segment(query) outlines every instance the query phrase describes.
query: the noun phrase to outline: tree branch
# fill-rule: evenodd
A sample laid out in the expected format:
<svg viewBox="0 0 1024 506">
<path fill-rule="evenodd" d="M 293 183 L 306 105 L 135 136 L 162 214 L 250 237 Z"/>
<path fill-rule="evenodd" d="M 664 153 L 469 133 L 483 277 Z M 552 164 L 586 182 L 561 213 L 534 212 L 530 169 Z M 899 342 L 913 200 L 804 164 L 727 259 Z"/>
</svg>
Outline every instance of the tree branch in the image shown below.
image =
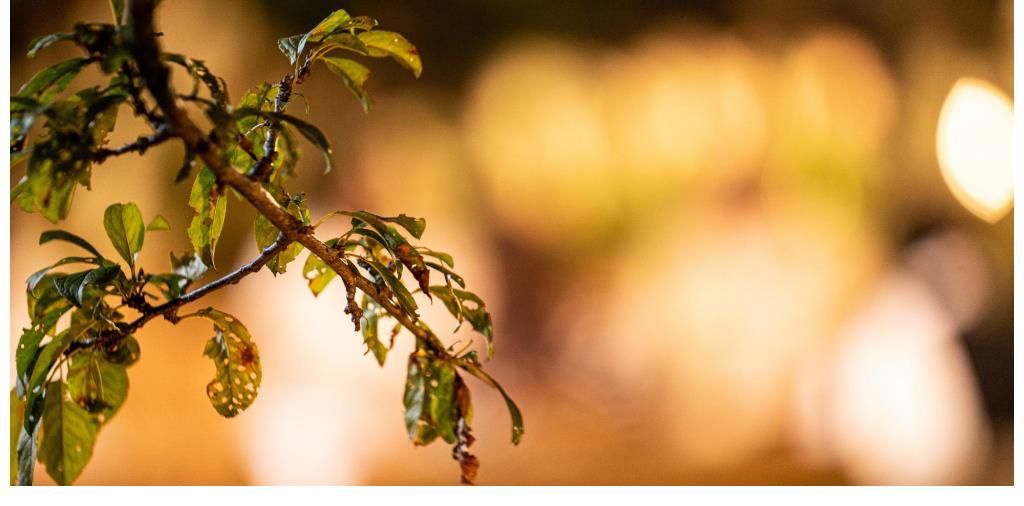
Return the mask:
<svg viewBox="0 0 1024 506">
<path fill-rule="evenodd" d="M 195 301 L 221 288 L 238 283 L 242 278 L 257 272 L 275 256 L 293 242 L 283 235 L 279 235 L 278 239 L 272 244 L 266 248 L 254 259 L 238 269 L 195 290 L 158 306 L 144 307 L 142 316 L 130 323 L 124 331 L 125 334 L 130 334 L 157 316 L 163 316 L 172 321 L 176 320 L 175 313 L 178 308 Z"/>
<path fill-rule="evenodd" d="M 232 187 L 281 232 L 286 239 L 300 243 L 313 254 L 320 258 L 338 274 L 348 291 L 358 288 L 371 298 L 420 341 L 440 357 L 448 357 L 443 343 L 429 330 L 410 317 L 380 292 L 375 284 L 350 268 L 341 254 L 316 238 L 311 228 L 286 211 L 260 183 L 239 172 L 227 162 L 222 147 L 208 139 L 178 105 L 169 82 L 169 70 L 159 58 L 160 51 L 154 33 L 153 17 L 155 6 L 155 0 L 132 0 L 129 10 L 127 40 L 147 88 L 170 125 L 171 131 L 193 150 L 214 173 L 220 183 Z"/>
<path fill-rule="evenodd" d="M 98 149 L 93 155 L 93 161 L 97 163 L 101 163 L 111 156 L 117 156 L 132 152 L 137 152 L 141 155 L 151 147 L 158 145 L 173 137 L 171 131 L 163 125 L 157 131 L 150 135 L 138 137 L 135 141 L 114 149 L 102 148 Z"/>
</svg>

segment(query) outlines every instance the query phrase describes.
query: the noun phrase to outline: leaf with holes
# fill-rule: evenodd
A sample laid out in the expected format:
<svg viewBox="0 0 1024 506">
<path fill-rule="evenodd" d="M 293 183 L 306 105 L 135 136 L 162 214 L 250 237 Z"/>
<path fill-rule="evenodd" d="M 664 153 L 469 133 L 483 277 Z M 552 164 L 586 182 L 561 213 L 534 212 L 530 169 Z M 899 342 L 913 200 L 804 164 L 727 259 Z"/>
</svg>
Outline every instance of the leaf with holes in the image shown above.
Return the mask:
<svg viewBox="0 0 1024 506">
<path fill-rule="evenodd" d="M 207 394 L 215 410 L 224 417 L 234 417 L 250 406 L 255 399 L 261 383 L 262 373 L 258 349 L 246 328 L 232 316 L 212 308 L 206 308 L 196 314 L 214 321 L 215 335 L 207 343 L 204 350 L 204 355 L 212 359 L 216 368 L 216 376 L 207 386 Z"/>
<path fill-rule="evenodd" d="M 453 366 L 446 362 L 429 356 L 423 349 L 418 349 L 410 355 L 407 371 L 407 379 L 403 400 L 405 408 L 405 425 L 410 439 L 417 445 L 427 445 L 439 436 L 448 443 L 455 442 L 455 428 L 459 415 L 455 395 L 455 383 L 457 375 Z"/>
<path fill-rule="evenodd" d="M 363 335 L 364 343 L 367 347 L 368 351 L 372 353 L 380 366 L 384 366 L 386 360 L 388 349 L 384 345 L 379 338 L 379 321 L 381 317 L 386 315 L 379 306 L 368 297 L 364 296 L 362 304 L 362 316 L 363 320 L 360 327 Z"/>
<path fill-rule="evenodd" d="M 338 274 L 321 259 L 313 253 L 310 253 L 303 267 L 303 276 L 308 282 L 309 290 L 317 297 Z"/>
</svg>

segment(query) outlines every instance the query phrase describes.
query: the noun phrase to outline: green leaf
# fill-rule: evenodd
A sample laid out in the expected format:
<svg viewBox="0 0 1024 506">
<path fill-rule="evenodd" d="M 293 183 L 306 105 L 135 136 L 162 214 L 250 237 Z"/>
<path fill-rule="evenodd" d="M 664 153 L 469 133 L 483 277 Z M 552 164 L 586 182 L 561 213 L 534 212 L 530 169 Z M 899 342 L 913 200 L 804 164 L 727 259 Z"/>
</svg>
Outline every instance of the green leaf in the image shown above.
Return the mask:
<svg viewBox="0 0 1024 506">
<path fill-rule="evenodd" d="M 74 36 L 73 33 L 62 32 L 60 33 L 54 33 L 38 37 L 32 40 L 29 45 L 29 49 L 27 53 L 27 58 L 34 58 L 39 51 L 57 42 L 67 40 L 73 40 Z"/>
<path fill-rule="evenodd" d="M 441 299 L 451 314 L 461 323 L 464 319 L 469 322 L 474 329 L 485 337 L 487 344 L 487 359 L 492 358 L 494 353 L 493 330 L 493 323 L 490 314 L 486 311 L 484 303 L 475 293 L 446 286 L 437 285 L 429 287 L 430 292 Z"/>
<path fill-rule="evenodd" d="M 456 331 L 460 328 L 464 318 L 462 310 L 461 302 L 455 295 L 451 287 L 442 285 L 429 286 L 430 293 L 440 299 L 448 310 L 460 325 L 454 330 Z"/>
<path fill-rule="evenodd" d="M 324 39 L 317 47 L 315 51 L 307 58 L 314 60 L 323 57 L 336 49 L 343 49 L 361 55 L 368 55 L 370 49 L 355 35 L 348 32 L 342 32 L 333 34 Z"/>
<path fill-rule="evenodd" d="M 48 334 L 53 325 L 62 314 L 71 308 L 72 304 L 59 293 L 55 284 L 55 280 L 66 276 L 66 274 L 58 273 L 51 273 L 46 275 L 34 285 L 26 288 L 27 309 L 28 316 L 33 321 L 33 326 Z"/>
<path fill-rule="evenodd" d="M 233 417 L 250 406 L 255 399 L 261 382 L 262 374 L 258 349 L 246 328 L 232 316 L 212 308 L 208 308 L 199 311 L 196 315 L 208 318 L 214 322 L 215 336 L 208 341 L 204 350 L 204 355 L 212 359 L 216 368 L 216 376 L 207 386 L 207 394 L 215 410 L 224 417 Z"/>
<path fill-rule="evenodd" d="M 449 364 L 440 360 L 433 360 L 432 365 L 432 379 L 430 397 L 430 415 L 436 425 L 436 429 L 440 437 L 448 443 L 454 443 L 456 438 L 455 431 L 457 416 L 453 417 L 454 405 L 454 383 L 456 375 L 455 369 Z"/>
<path fill-rule="evenodd" d="M 127 100 L 129 96 L 127 93 L 120 93 L 103 96 L 90 106 L 86 114 L 85 124 L 89 126 L 93 144 L 99 146 L 105 144 L 108 133 L 113 130 L 116 123 L 117 115 L 119 106 Z"/>
<path fill-rule="evenodd" d="M 379 22 L 374 18 L 367 16 L 356 16 L 344 24 L 342 28 L 349 30 L 370 30 L 378 26 Z"/>
<path fill-rule="evenodd" d="M 33 328 L 25 328 L 23 332 L 16 349 L 15 355 L 16 363 L 16 390 L 18 395 L 22 396 L 26 395 L 29 378 L 29 375 L 42 349 L 40 346 L 41 341 L 46 335 L 44 331 Z"/>
<path fill-rule="evenodd" d="M 360 262 L 371 267 L 380 276 L 395 295 L 400 305 L 408 312 L 415 315 L 418 307 L 412 295 L 406 287 L 395 276 L 391 271 L 372 258 L 361 258 Z"/>
<path fill-rule="evenodd" d="M 460 415 L 455 396 L 455 386 L 457 375 L 452 365 L 442 360 L 430 357 L 421 349 L 417 349 L 409 358 L 403 402 L 406 410 L 404 419 L 408 435 L 415 445 L 427 445 L 439 436 L 448 443 L 456 442 L 456 425 Z"/>
<path fill-rule="evenodd" d="M 323 154 L 327 166 L 325 172 L 329 172 L 333 167 L 331 156 L 332 150 L 329 142 L 324 134 L 315 126 L 309 123 L 287 114 L 261 110 L 253 107 L 242 107 L 234 111 L 233 117 L 237 120 L 250 116 L 257 116 L 267 118 L 273 118 L 277 120 L 292 125 L 304 137 L 314 145 Z"/>
<path fill-rule="evenodd" d="M 111 242 L 120 255 L 129 265 L 133 272 L 138 254 L 143 246 L 145 231 L 145 227 L 141 212 L 135 204 L 130 202 L 125 204 L 117 203 L 106 208 L 104 215 L 104 227 Z"/>
<path fill-rule="evenodd" d="M 86 58 L 76 58 L 58 63 L 43 70 L 38 73 L 19 89 L 17 96 L 34 98 L 42 103 L 48 102 L 57 94 L 64 90 L 90 60 Z"/>
<path fill-rule="evenodd" d="M 100 422 L 104 423 L 114 416 L 126 399 L 129 386 L 127 371 L 124 365 L 110 362 L 96 349 L 73 353 L 67 375 L 67 389 L 71 400 L 90 413 L 101 415 Z"/>
<path fill-rule="evenodd" d="M 37 150 L 33 150 L 33 154 L 29 159 L 28 169 L 24 187 L 20 183 L 13 193 L 17 192 L 17 198 L 20 207 L 27 212 L 37 211 L 48 220 L 55 223 L 67 216 L 70 210 L 77 182 L 76 178 L 80 175 L 87 175 L 86 170 L 81 167 L 74 167 L 66 171 L 58 169 L 51 159 L 47 158 Z M 87 166 L 88 161 L 72 160 L 69 164 Z"/>
<path fill-rule="evenodd" d="M 37 453 L 39 429 L 41 425 L 42 401 L 44 396 L 39 396 L 36 405 L 40 407 L 32 411 L 26 400 L 24 426 L 20 428 L 17 444 L 17 454 L 18 462 L 17 466 L 18 478 L 17 484 L 23 486 L 33 484 L 34 471 Z"/>
<path fill-rule="evenodd" d="M 311 43 L 315 44 L 320 42 L 328 35 L 337 30 L 350 21 L 352 17 L 345 11 L 340 9 L 333 12 L 325 18 L 315 27 L 304 35 L 299 42 L 296 51 L 296 58 L 300 57 L 307 45 Z"/>
<path fill-rule="evenodd" d="M 172 251 L 170 254 L 170 261 L 174 274 L 181 276 L 191 281 L 199 280 L 207 272 L 208 268 L 199 257 L 194 252 L 190 252 L 179 258 L 175 256 Z"/>
<path fill-rule="evenodd" d="M 358 39 L 369 48 L 368 55 L 375 57 L 382 57 L 389 56 L 412 72 L 418 78 L 422 71 L 422 63 L 417 50 L 412 44 L 401 35 L 395 32 L 379 30 L 374 30 L 357 34 Z"/>
<path fill-rule="evenodd" d="M 399 244 L 406 241 L 391 228 L 381 222 L 395 223 L 401 226 L 417 239 L 420 239 L 425 230 L 426 224 L 425 219 L 410 217 L 404 214 L 393 217 L 385 217 L 374 214 L 364 210 L 358 211 L 338 211 L 339 214 L 351 216 L 373 227 L 392 240 L 386 246 L 393 248 Z"/>
<path fill-rule="evenodd" d="M 214 258 L 216 246 L 222 231 L 226 215 L 227 199 L 220 194 L 215 175 L 209 168 L 204 166 L 197 175 L 190 194 L 189 203 L 195 214 L 187 230 L 189 238 L 194 249 L 198 252 L 203 263 L 208 266 L 215 267 Z"/>
<path fill-rule="evenodd" d="M 264 216 L 260 213 L 254 221 L 254 234 L 257 246 L 260 252 L 272 246 L 277 240 L 281 232 Z M 267 262 L 268 269 L 276 275 L 285 272 L 288 264 L 295 260 L 302 250 L 302 245 L 297 242 L 293 242 Z M 305 224 L 309 224 L 309 211 L 302 204 L 301 198 L 292 198 L 287 201 L 286 210 Z"/>
<path fill-rule="evenodd" d="M 111 363 L 123 366 L 130 366 L 137 362 L 141 356 L 141 351 L 137 340 L 131 334 L 108 346 L 102 350 L 104 359 Z"/>
<path fill-rule="evenodd" d="M 171 273 L 173 274 L 152 274 L 148 275 L 147 283 L 157 287 L 168 301 L 179 298 L 183 291 L 189 280 L 183 276 Z"/>
<path fill-rule="evenodd" d="M 170 225 L 168 221 L 161 215 L 157 214 L 153 219 L 146 227 L 146 231 L 166 231 L 170 229 Z"/>
<path fill-rule="evenodd" d="M 345 58 L 327 57 L 320 58 L 330 70 L 342 78 L 343 82 L 346 86 L 360 102 L 365 112 L 369 112 L 373 104 L 372 100 L 364 88 L 364 84 L 369 77 L 371 73 L 369 69 L 361 64 L 353 60 Z"/>
<path fill-rule="evenodd" d="M 388 349 L 379 339 L 379 321 L 382 315 L 380 307 L 368 297 L 364 296 L 362 306 L 363 312 L 362 321 L 360 326 L 365 344 L 369 352 L 373 354 L 379 365 L 383 367 L 386 360 Z"/>
<path fill-rule="evenodd" d="M 318 296 L 337 275 L 337 273 L 321 259 L 313 253 L 310 253 L 303 267 L 303 276 L 308 282 L 309 287 L 314 296 Z"/>
<path fill-rule="evenodd" d="M 74 244 L 84 249 L 92 254 L 97 258 L 104 258 L 89 242 L 78 236 L 69 232 L 61 230 L 50 230 L 44 232 L 40 235 L 39 242 L 40 245 L 44 244 L 53 240 L 58 240 Z"/>
<path fill-rule="evenodd" d="M 455 281 L 461 287 L 465 288 L 465 282 L 463 278 L 459 275 L 444 265 L 433 262 L 428 261 L 424 264 L 444 274 L 448 277 Z"/>
<path fill-rule="evenodd" d="M 86 290 L 92 287 L 99 288 L 105 286 L 114 280 L 121 271 L 118 265 L 106 265 L 87 271 L 70 274 L 64 277 L 54 279 L 54 285 L 59 293 L 77 306 L 82 306 L 87 299 Z"/>
<path fill-rule="evenodd" d="M 43 415 L 43 439 L 40 449 L 40 459 L 45 466 L 48 474 L 60 485 L 69 485 L 78 477 L 90 459 L 99 427 L 92 415 L 72 401 L 67 395 L 67 388 L 63 382 L 55 381 L 48 384 Z"/>
<path fill-rule="evenodd" d="M 27 278 L 26 283 L 29 290 L 31 290 L 54 268 L 73 263 L 78 263 L 97 264 L 103 262 L 102 260 L 92 257 L 66 257 L 51 265 L 37 271 Z"/>
<path fill-rule="evenodd" d="M 423 247 L 417 247 L 417 249 L 422 255 L 429 256 L 433 257 L 438 259 L 450 268 L 454 268 L 454 259 L 450 254 L 436 251 Z"/>
<path fill-rule="evenodd" d="M 516 404 L 498 382 L 485 372 L 475 360 L 468 360 L 464 357 L 458 363 L 459 366 L 488 385 L 498 390 L 503 397 L 509 411 L 512 423 L 512 441 L 516 446 L 520 443 L 525 430 L 522 415 Z"/>
<path fill-rule="evenodd" d="M 315 146 L 321 153 L 324 158 L 326 166 L 325 173 L 333 170 L 332 153 L 332 149 L 329 142 L 326 137 L 318 128 L 311 124 L 294 117 L 283 114 L 281 114 L 281 119 L 285 122 L 291 124 L 298 132 Z"/>
<path fill-rule="evenodd" d="M 17 449 L 19 437 L 22 430 L 25 408 L 25 401 L 16 395 L 15 389 L 12 389 L 10 395 L 10 445 L 9 449 L 10 457 L 10 485 L 16 485 L 18 481 L 18 460 Z"/>
<path fill-rule="evenodd" d="M 294 65 L 299 57 L 299 45 L 306 34 L 300 34 L 292 36 L 278 39 L 277 43 L 278 47 L 285 56 L 288 57 L 290 63 Z"/>
<path fill-rule="evenodd" d="M 410 355 L 407 370 L 407 378 L 403 398 L 403 402 L 405 409 L 404 419 L 407 433 L 415 445 L 427 445 L 437 437 L 436 431 L 430 422 L 429 399 L 429 358 L 421 352 L 417 351 Z"/>
</svg>

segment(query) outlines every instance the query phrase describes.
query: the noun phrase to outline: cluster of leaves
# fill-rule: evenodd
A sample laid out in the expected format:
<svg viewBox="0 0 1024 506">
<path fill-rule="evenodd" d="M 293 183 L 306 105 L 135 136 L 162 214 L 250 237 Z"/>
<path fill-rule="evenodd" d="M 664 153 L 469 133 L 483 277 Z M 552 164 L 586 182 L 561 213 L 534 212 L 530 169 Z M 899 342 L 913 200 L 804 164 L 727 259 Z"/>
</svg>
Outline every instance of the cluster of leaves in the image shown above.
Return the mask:
<svg viewBox="0 0 1024 506">
<path fill-rule="evenodd" d="M 131 203 L 109 205 L 102 223 L 123 265 L 105 257 L 84 239 L 67 231 L 51 230 L 41 236 L 40 245 L 56 240 L 77 244 L 87 255 L 67 257 L 33 274 L 26 282 L 31 325 L 24 330 L 16 351 L 17 382 L 11 393 L 11 482 L 31 485 L 36 459 L 60 485 L 74 482 L 88 461 L 99 429 L 118 411 L 128 393 L 127 367 L 140 358 L 135 332 L 158 315 L 174 323 L 195 316 L 212 321 L 214 332 L 202 352 L 215 366 L 206 392 L 216 412 L 226 417 L 236 416 L 255 401 L 262 377 L 259 351 L 247 328 L 234 317 L 213 307 L 179 316 L 178 308 L 265 266 L 277 276 L 302 253 L 303 246 L 263 212 L 252 223 L 259 257 L 246 266 L 196 289 L 191 285 L 215 268 L 216 247 L 227 218 L 227 194 L 237 190 L 220 180 L 189 143 L 175 182 L 195 176 L 188 202 L 195 214 L 186 232 L 193 250 L 180 257 L 171 253 L 169 272 L 148 274 L 137 263 L 147 232 L 169 230 L 168 222 L 158 215 L 145 226 L 140 208 Z M 466 483 L 475 479 L 479 462 L 467 449 L 473 443 L 471 394 L 459 371 L 475 377 L 502 393 L 512 417 L 512 441 L 518 445 L 523 432 L 522 414 L 501 386 L 484 371 L 476 352 L 445 347 L 418 315 L 419 303 L 440 299 L 460 327 L 466 321 L 485 338 L 487 359 L 494 353 L 492 320 L 482 299 L 468 290 L 450 255 L 411 243 L 425 233 L 425 220 L 404 215 L 385 217 L 365 211 L 336 211 L 313 225 L 303 196 L 285 189 L 299 161 L 298 136 L 302 136 L 322 153 L 330 170 L 331 148 L 320 129 L 285 112 L 295 87 L 310 75 L 314 62 L 323 62 L 368 110 L 372 103 L 364 87 L 370 71 L 355 60 L 334 56 L 336 49 L 368 57 L 391 57 L 418 76 L 422 68 L 415 47 L 399 34 L 377 29 L 378 21 L 337 10 L 308 32 L 277 41 L 293 68 L 276 84 L 264 83 L 245 92 L 238 104 L 231 104 L 226 83 L 199 60 L 172 53 L 159 54 L 162 62 L 184 69 L 194 79 L 191 91 L 174 97 L 203 110 L 213 127 L 207 138 L 221 148 L 225 163 L 261 186 L 310 235 L 325 219 L 339 214 L 351 217 L 351 230 L 325 243 L 342 261 L 330 262 L 310 252 L 302 271 L 316 297 L 337 277 L 345 281 L 345 307 L 368 350 L 382 366 L 403 327 L 415 336 L 417 349 L 409 356 L 404 401 L 406 431 L 415 445 L 426 445 L 439 438 L 452 445 Z M 145 80 L 127 42 L 132 24 L 122 1 L 111 0 L 114 23 L 77 24 L 72 32 L 43 36 L 32 42 L 28 56 L 56 42 L 69 41 L 81 47 L 87 56 L 58 63 L 38 73 L 12 97 L 12 166 L 28 159 L 27 173 L 12 191 L 12 202 L 55 223 L 68 215 L 76 186 L 88 186 L 93 164 L 123 153 L 141 152 L 176 135 L 159 107 L 148 105 Z M 148 123 L 154 132 L 116 150 L 105 146 L 123 104 Z M 96 64 L 110 82 L 65 96 L 64 91 L 85 66 Z M 395 323 L 384 340 L 378 327 L 391 317 Z M 57 268 L 84 264 L 85 270 L 64 273 Z M 44 131 L 28 142 L 34 126 Z"/>
<path fill-rule="evenodd" d="M 162 299 L 167 302 L 177 299 L 188 284 L 204 274 L 206 269 L 191 254 L 182 259 L 172 258 L 172 272 L 149 274 L 138 266 L 138 256 L 143 247 L 146 232 L 167 230 L 167 221 L 158 215 L 145 227 L 139 207 L 130 203 L 108 206 L 104 214 L 103 224 L 112 246 L 125 265 L 104 257 L 94 246 L 81 237 L 62 230 L 46 231 L 40 237 L 40 244 L 63 240 L 84 250 L 83 256 L 67 257 L 32 274 L 28 279 L 26 289 L 31 326 L 24 329 L 16 350 L 16 386 L 11 392 L 11 480 L 21 484 L 31 483 L 35 460 L 42 462 L 53 479 L 60 484 L 70 483 L 79 475 L 90 457 L 99 429 L 113 417 L 126 399 L 129 384 L 126 368 L 139 360 L 140 348 L 134 336 L 135 324 L 126 321 L 125 310 L 143 311 L 153 306 L 147 301 Z M 210 318 L 218 328 L 237 332 L 224 315 L 213 310 L 203 310 L 194 315 Z M 56 269 L 74 265 L 86 266 L 83 270 L 64 272 Z"/>
</svg>

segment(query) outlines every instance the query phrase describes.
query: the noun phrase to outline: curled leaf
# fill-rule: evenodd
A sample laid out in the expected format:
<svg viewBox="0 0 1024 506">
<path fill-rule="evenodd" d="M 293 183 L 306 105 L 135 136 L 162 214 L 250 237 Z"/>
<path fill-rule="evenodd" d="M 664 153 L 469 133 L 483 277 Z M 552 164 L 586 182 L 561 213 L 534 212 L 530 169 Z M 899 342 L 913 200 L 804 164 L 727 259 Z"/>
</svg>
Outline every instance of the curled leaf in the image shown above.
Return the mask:
<svg viewBox="0 0 1024 506">
<path fill-rule="evenodd" d="M 51 230 L 41 233 L 39 240 L 39 244 L 41 245 L 54 240 L 58 240 L 74 244 L 84 249 L 98 258 L 103 258 L 101 254 L 87 241 L 80 237 L 72 233 L 61 230 Z"/>
</svg>

